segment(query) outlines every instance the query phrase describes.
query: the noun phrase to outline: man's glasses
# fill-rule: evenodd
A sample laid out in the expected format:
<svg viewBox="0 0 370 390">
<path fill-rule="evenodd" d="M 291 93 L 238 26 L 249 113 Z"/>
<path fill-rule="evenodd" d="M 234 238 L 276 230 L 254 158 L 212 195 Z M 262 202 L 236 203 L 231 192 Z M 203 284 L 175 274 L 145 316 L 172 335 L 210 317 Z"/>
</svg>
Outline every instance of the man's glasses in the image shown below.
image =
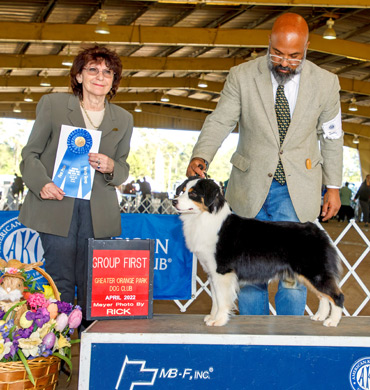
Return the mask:
<svg viewBox="0 0 370 390">
<path fill-rule="evenodd" d="M 100 72 L 100 70 L 98 68 L 92 67 L 88 67 L 90 68 L 82 68 L 86 70 L 87 74 L 91 75 L 92 76 L 97 76 Z M 111 78 L 115 75 L 114 74 L 113 70 L 108 69 L 104 69 L 101 71 L 103 76 L 103 77 L 107 78 Z"/>
<path fill-rule="evenodd" d="M 279 64 L 283 62 L 284 60 L 289 64 L 293 66 L 298 66 L 303 61 L 300 59 L 291 59 L 275 55 L 271 54 L 270 53 L 270 58 L 273 63 Z"/>
</svg>

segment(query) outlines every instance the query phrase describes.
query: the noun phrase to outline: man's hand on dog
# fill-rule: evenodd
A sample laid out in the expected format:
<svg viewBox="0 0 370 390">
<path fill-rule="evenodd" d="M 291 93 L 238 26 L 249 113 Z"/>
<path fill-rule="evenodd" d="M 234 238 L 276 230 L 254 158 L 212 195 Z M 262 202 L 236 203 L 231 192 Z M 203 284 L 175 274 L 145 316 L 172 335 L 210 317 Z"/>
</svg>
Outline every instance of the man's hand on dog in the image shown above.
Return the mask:
<svg viewBox="0 0 370 390">
<path fill-rule="evenodd" d="M 196 157 L 191 160 L 187 169 L 186 175 L 187 177 L 196 176 L 200 176 L 201 178 L 205 178 L 206 166 L 204 159 Z"/>
<path fill-rule="evenodd" d="M 325 192 L 324 198 L 321 215 L 323 217 L 321 221 L 326 221 L 330 219 L 335 216 L 338 212 L 341 206 L 341 203 L 339 193 L 339 189 L 333 188 L 328 188 L 326 194 Z"/>
</svg>

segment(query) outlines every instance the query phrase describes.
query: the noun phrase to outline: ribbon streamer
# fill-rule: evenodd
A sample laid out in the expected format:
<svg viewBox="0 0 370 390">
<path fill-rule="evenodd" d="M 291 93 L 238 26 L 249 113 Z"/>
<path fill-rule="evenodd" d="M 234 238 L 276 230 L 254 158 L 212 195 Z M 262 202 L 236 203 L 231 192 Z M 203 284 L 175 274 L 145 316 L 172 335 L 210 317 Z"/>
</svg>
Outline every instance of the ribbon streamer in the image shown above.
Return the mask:
<svg viewBox="0 0 370 390">
<path fill-rule="evenodd" d="M 79 186 L 81 181 L 82 195 L 83 199 L 91 190 L 91 183 L 90 166 L 88 162 L 88 154 L 93 144 L 91 136 L 89 132 L 80 128 L 79 129 L 73 130 L 68 137 L 67 142 L 67 149 L 54 177 L 54 183 L 61 188 L 61 186 L 65 177 L 64 190 L 67 196 L 77 197 Z"/>
</svg>

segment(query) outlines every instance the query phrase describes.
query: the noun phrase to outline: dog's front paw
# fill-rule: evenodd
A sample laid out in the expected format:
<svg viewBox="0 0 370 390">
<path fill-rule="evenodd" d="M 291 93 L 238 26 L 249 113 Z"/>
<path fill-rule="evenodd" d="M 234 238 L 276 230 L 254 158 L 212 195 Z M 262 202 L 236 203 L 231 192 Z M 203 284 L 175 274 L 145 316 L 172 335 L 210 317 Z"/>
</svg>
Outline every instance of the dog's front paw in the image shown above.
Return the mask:
<svg viewBox="0 0 370 390">
<path fill-rule="evenodd" d="M 318 312 L 316 314 L 310 317 L 311 320 L 316 321 L 324 321 L 327 317 L 327 315 L 324 315 Z"/>
<path fill-rule="evenodd" d="M 204 322 L 207 323 L 210 321 L 212 321 L 214 317 L 210 314 L 208 316 L 207 314 L 204 318 Z"/>
<path fill-rule="evenodd" d="M 329 327 L 337 327 L 337 326 L 339 322 L 339 320 L 334 319 L 330 317 L 324 321 L 323 324 L 324 326 Z"/>
<path fill-rule="evenodd" d="M 229 319 L 229 318 L 228 314 L 224 315 L 218 316 L 215 318 L 211 317 L 206 321 L 206 325 L 209 326 L 222 326 L 226 325 Z"/>
</svg>

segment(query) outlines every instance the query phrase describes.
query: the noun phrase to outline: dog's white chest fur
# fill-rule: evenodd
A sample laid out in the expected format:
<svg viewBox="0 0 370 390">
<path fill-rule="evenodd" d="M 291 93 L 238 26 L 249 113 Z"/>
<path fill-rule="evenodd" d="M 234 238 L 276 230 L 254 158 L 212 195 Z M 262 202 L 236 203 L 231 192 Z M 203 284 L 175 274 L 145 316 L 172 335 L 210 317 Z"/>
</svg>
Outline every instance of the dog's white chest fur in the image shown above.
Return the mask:
<svg viewBox="0 0 370 390">
<path fill-rule="evenodd" d="M 183 226 L 184 234 L 188 248 L 197 255 L 198 258 L 202 257 L 201 254 L 215 253 L 216 246 L 218 239 L 218 233 L 223 222 L 231 212 L 228 207 L 224 207 L 219 213 L 215 214 L 208 213 L 194 214 L 182 214 L 180 217 L 183 222 Z"/>
</svg>

